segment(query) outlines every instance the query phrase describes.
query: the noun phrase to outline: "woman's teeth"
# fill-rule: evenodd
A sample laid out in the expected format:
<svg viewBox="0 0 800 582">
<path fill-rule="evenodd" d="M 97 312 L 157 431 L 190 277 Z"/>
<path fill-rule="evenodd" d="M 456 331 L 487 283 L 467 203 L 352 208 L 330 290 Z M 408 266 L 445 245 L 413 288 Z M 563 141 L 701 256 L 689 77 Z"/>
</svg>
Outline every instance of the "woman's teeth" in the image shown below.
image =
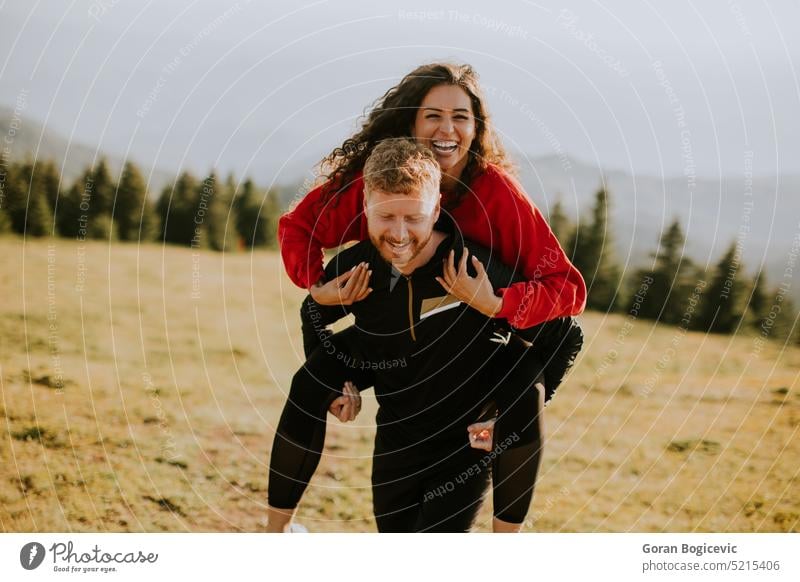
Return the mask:
<svg viewBox="0 0 800 582">
<path fill-rule="evenodd" d="M 457 142 L 453 141 L 441 141 L 437 140 L 432 142 L 433 149 L 439 152 L 444 153 L 451 153 L 455 151 L 458 146 Z"/>
</svg>

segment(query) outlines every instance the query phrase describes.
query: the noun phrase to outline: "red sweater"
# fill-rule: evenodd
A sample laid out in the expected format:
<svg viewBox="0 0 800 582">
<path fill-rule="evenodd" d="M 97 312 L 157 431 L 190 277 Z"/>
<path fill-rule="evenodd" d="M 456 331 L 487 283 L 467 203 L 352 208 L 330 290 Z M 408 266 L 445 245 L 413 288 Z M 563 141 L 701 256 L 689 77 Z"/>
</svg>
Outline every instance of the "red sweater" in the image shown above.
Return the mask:
<svg viewBox="0 0 800 582">
<path fill-rule="evenodd" d="M 497 317 L 506 318 L 513 327 L 526 328 L 560 317 L 576 315 L 584 310 L 586 299 L 586 286 L 581 274 L 570 262 L 540 211 L 529 199 L 518 182 L 497 166 L 492 166 L 475 178 L 469 191 L 451 214 L 466 238 L 498 251 L 501 261 L 523 274 L 528 281 L 495 291 L 503 298 L 503 306 Z M 360 173 L 347 190 L 323 204 L 321 186 L 310 191 L 295 208 L 281 217 L 278 228 L 278 238 L 286 271 L 294 283 L 306 290 L 323 276 L 323 249 L 337 247 L 347 242 L 368 240 L 367 222 L 363 210 L 363 181 Z"/>
</svg>

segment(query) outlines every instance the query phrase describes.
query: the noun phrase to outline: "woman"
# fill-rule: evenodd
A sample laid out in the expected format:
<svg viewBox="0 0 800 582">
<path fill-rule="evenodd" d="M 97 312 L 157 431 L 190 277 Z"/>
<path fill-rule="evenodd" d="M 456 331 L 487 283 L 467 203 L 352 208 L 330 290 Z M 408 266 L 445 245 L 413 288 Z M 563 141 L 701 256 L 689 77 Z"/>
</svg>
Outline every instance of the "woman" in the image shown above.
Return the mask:
<svg viewBox="0 0 800 582">
<path fill-rule="evenodd" d="M 323 164 L 332 168 L 325 183 L 308 193 L 293 210 L 279 219 L 278 236 L 287 274 L 297 286 L 309 290 L 314 300 L 323 305 L 341 304 L 340 289 L 346 281 L 326 282 L 323 277 L 323 249 L 337 247 L 347 242 L 365 240 L 367 233 L 363 209 L 363 165 L 373 147 L 386 138 L 412 137 L 432 150 L 442 170 L 442 190 L 445 211 L 449 211 L 465 237 L 498 252 L 500 261 L 524 275 L 528 280 L 497 291 L 503 302 L 499 312 L 486 314 L 505 319 L 514 327 L 525 328 L 559 317 L 578 315 L 585 306 L 586 288 L 582 277 L 566 256 L 544 218 L 510 173 L 511 164 L 493 129 L 476 74 L 469 65 L 431 64 L 417 68 L 383 96 L 370 113 L 361 130 L 326 157 Z M 451 291 L 460 299 L 469 301 L 468 288 L 458 286 Z M 482 313 L 491 307 L 474 305 Z"/>
<path fill-rule="evenodd" d="M 582 277 L 569 261 L 542 216 L 509 173 L 510 164 L 493 131 L 475 73 L 467 65 L 432 64 L 419 67 L 386 93 L 370 114 L 361 131 L 333 151 L 324 161 L 332 169 L 325 184 L 311 191 L 293 211 L 283 216 L 279 224 L 279 238 L 286 271 L 295 283 L 309 290 L 314 300 L 321 305 L 346 305 L 363 299 L 371 292 L 363 282 L 369 278 L 369 266 L 359 265 L 354 270 L 327 282 L 323 277 L 322 248 L 334 248 L 352 240 L 366 240 L 367 228 L 363 213 L 363 164 L 375 145 L 388 138 L 411 137 L 432 150 L 441 168 L 444 206 L 464 236 L 497 252 L 499 260 L 524 275 L 525 281 L 495 290 L 500 297 L 489 301 L 477 300 L 475 281 L 461 268 L 440 282 L 453 295 L 485 315 L 505 319 L 516 328 L 528 328 L 549 320 L 581 313 L 587 292 Z M 542 368 L 537 358 L 526 357 L 512 363 L 520 377 L 535 378 Z M 495 518 L 494 531 L 518 530 L 523 519 L 508 524 Z M 563 372 L 544 384 L 549 400 Z M 336 344 L 346 351 L 348 330 L 337 335 Z M 575 355 L 567 354 L 567 367 Z M 321 447 L 319 433 L 313 439 Z M 345 413 L 352 417 L 353 406 Z"/>
</svg>

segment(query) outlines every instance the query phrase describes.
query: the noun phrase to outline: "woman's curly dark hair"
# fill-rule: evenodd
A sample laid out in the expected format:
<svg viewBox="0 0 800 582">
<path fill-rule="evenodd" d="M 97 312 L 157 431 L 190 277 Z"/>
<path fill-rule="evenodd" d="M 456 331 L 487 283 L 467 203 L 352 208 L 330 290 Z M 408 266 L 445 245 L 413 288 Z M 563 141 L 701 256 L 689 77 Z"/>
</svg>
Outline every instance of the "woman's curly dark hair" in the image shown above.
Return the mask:
<svg viewBox="0 0 800 582">
<path fill-rule="evenodd" d="M 322 160 L 321 167 L 328 171 L 326 185 L 323 189 L 323 199 L 327 201 L 345 189 L 362 169 L 373 147 L 382 140 L 409 136 L 419 107 L 430 90 L 441 85 L 453 85 L 462 88 L 470 98 L 476 126 L 474 139 L 469 150 L 468 160 L 460 179 L 451 206 L 457 206 L 468 189 L 473 179 L 491 163 L 513 172 L 513 167 L 493 128 L 476 72 L 467 64 L 433 63 L 420 66 L 403 78 L 399 84 L 391 88 L 377 101 L 368 114 L 359 132 L 347 139 Z"/>
</svg>

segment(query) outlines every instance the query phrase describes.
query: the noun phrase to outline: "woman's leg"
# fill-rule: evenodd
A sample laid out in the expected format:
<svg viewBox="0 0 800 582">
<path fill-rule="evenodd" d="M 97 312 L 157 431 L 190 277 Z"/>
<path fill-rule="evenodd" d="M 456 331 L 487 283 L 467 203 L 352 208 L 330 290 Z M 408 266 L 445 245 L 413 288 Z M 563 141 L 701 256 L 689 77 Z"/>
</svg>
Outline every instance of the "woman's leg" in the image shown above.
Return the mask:
<svg viewBox="0 0 800 582">
<path fill-rule="evenodd" d="M 542 383 L 542 366 L 535 351 L 527 348 L 520 340 L 513 340 L 487 363 L 486 378 L 492 380 L 491 384 L 478 383 L 482 393 L 476 393 L 478 407 L 484 399 L 492 399 L 499 412 L 494 431 L 494 447 L 489 453 L 469 448 L 449 455 L 443 454 L 441 463 L 402 471 L 399 466 L 405 466 L 399 455 L 376 458 L 373 465 L 373 492 L 374 508 L 379 531 L 421 531 L 454 532 L 469 531 L 478 512 L 487 486 L 491 467 L 493 486 L 494 516 L 502 522 L 517 524 L 524 522 L 532 497 L 539 466 L 543 439 L 542 414 L 544 394 Z"/>
<path fill-rule="evenodd" d="M 481 505 L 489 483 L 491 462 L 484 452 L 463 446 L 449 454 L 443 450 L 441 460 L 408 464 L 419 456 L 420 452 L 381 456 L 376 457 L 373 462 L 373 506 L 379 533 L 434 532 L 466 532 L 470 530 Z"/>
<path fill-rule="evenodd" d="M 319 463 L 324 445 L 328 409 L 332 401 L 340 395 L 345 381 L 352 381 L 361 391 L 374 383 L 371 373 L 352 366 L 352 361 L 349 357 L 353 327 L 330 337 L 328 343 L 314 351 L 304 365 L 294 376 L 289 395 L 277 428 L 271 453 L 268 490 L 268 503 L 273 508 L 291 510 L 296 507 Z"/>
<path fill-rule="evenodd" d="M 492 452 L 493 508 L 495 518 L 513 524 L 523 524 L 531 502 L 542 453 L 544 431 L 543 426 L 544 391 L 541 363 L 536 352 L 523 346 L 521 342 L 512 342 L 505 351 L 494 357 L 490 365 L 493 378 L 500 378 L 493 392 L 499 413 L 494 431 L 494 444 Z"/>
<path fill-rule="evenodd" d="M 436 533 L 465 533 L 470 531 L 482 504 L 489 485 L 491 461 L 485 452 L 466 447 L 455 454 L 443 464 L 443 468 L 427 479 L 424 487 L 419 520 L 414 531 Z"/>
<path fill-rule="evenodd" d="M 420 509 L 420 503 L 419 492 L 421 488 L 421 477 L 412 473 L 403 475 L 396 473 L 392 470 L 383 471 L 379 468 L 375 458 L 373 458 L 372 490 L 373 496 L 373 510 L 376 521 L 378 532 L 383 533 L 406 533 L 415 531 L 415 525 L 419 519 Z"/>
</svg>

